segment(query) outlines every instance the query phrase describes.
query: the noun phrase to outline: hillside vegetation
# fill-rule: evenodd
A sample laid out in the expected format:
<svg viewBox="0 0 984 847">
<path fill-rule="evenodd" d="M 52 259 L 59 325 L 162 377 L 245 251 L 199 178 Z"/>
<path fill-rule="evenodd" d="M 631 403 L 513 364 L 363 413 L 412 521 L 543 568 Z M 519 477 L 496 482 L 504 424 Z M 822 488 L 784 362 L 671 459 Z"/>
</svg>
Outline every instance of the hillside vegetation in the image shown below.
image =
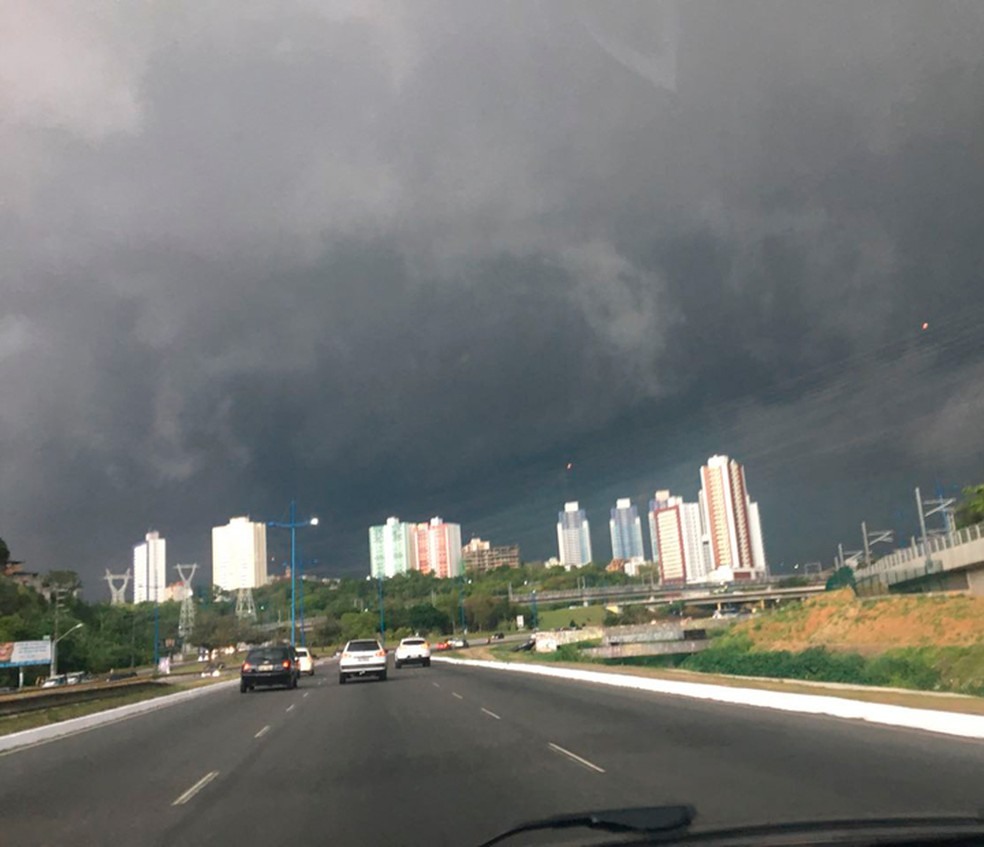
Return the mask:
<svg viewBox="0 0 984 847">
<path fill-rule="evenodd" d="M 799 604 L 793 604 L 734 626 L 733 634 L 747 637 L 756 649 L 801 651 L 814 647 L 872 655 L 903 647 L 963 647 L 984 643 L 984 597 L 921 595 L 904 595 L 874 599 L 860 599 L 848 588 L 811 598 Z"/>
</svg>

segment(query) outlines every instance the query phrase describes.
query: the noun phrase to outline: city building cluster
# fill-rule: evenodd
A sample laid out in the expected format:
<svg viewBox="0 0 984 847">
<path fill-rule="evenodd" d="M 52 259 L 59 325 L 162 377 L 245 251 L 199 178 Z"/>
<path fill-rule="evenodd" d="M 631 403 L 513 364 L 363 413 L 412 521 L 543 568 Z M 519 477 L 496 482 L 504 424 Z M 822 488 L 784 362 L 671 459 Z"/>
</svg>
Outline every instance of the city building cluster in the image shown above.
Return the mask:
<svg viewBox="0 0 984 847">
<path fill-rule="evenodd" d="M 641 516 L 630 498 L 618 499 L 610 514 L 609 526 L 613 561 L 620 562 L 626 572 L 632 574 L 649 561 L 658 567 L 660 582 L 667 584 L 701 583 L 710 580 L 724 582 L 763 579 L 768 573 L 758 504 L 751 500 L 747 490 L 743 465 L 726 456 L 712 456 L 700 470 L 700 488 L 697 502 L 688 502 L 666 490 L 656 491 L 648 510 L 651 558 L 645 556 Z M 593 561 L 589 524 L 586 512 L 576 501 L 566 503 L 557 523 L 559 563 L 567 568 L 581 567 Z"/>
</svg>

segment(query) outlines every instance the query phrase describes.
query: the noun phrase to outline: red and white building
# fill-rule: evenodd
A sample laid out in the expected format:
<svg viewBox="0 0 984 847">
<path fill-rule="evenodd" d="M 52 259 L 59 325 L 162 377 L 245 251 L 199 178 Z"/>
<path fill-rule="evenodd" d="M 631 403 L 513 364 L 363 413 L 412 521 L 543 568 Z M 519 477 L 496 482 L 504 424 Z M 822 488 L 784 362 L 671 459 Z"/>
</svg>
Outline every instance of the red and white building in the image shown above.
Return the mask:
<svg viewBox="0 0 984 847">
<path fill-rule="evenodd" d="M 649 522 L 654 561 L 659 565 L 661 583 L 667 584 L 681 584 L 705 581 L 709 570 L 709 563 L 704 549 L 701 509 L 697 503 L 685 503 L 682 497 L 673 496 L 666 490 L 657 492 L 650 504 Z"/>
<path fill-rule="evenodd" d="M 422 573 L 431 573 L 440 578 L 444 578 L 461 576 L 463 572 L 461 529 L 460 524 L 446 523 L 439 517 L 434 517 L 427 523 L 416 524 L 413 528 L 413 545 L 415 553 L 415 568 Z"/>
<path fill-rule="evenodd" d="M 743 465 L 726 456 L 712 456 L 700 471 L 701 482 L 700 503 L 710 564 L 713 569 L 725 568 L 730 570 L 735 580 L 763 579 L 767 574 L 767 570 L 758 505 L 750 500 L 747 490 Z"/>
</svg>

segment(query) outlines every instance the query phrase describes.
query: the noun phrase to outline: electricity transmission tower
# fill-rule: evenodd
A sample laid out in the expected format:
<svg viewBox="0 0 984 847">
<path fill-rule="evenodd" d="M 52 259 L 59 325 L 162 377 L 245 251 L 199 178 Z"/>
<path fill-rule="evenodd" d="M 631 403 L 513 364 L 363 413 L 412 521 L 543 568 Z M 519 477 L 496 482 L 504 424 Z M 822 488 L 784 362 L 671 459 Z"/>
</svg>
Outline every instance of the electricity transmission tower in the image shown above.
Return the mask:
<svg viewBox="0 0 984 847">
<path fill-rule="evenodd" d="M 192 581 L 198 566 L 196 562 L 193 564 L 177 564 L 176 568 L 183 587 L 178 629 L 178 633 L 183 645 L 191 635 L 194 629 L 195 613 L 194 596 L 192 586 Z"/>
<path fill-rule="evenodd" d="M 107 583 L 111 594 L 111 605 L 123 605 L 126 601 L 126 593 L 132 574 L 130 568 L 123 574 L 112 574 L 107 567 L 104 578 Z M 117 584 L 117 580 L 122 580 L 122 584 Z"/>
<path fill-rule="evenodd" d="M 251 587 L 238 589 L 235 613 L 238 620 L 244 620 L 255 621 L 257 617 L 255 604 Z"/>
</svg>

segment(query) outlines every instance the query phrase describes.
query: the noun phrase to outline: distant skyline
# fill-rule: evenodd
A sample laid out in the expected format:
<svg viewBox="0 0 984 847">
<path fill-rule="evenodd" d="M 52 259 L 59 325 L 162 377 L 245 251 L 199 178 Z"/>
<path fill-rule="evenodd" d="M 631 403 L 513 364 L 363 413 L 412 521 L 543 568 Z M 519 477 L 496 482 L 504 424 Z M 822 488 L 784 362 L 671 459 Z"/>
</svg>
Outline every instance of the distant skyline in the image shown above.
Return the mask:
<svg viewBox="0 0 984 847">
<path fill-rule="evenodd" d="M 132 544 L 153 528 L 167 538 L 168 560 L 210 566 L 210 530 L 236 515 L 284 521 L 289 500 L 322 521 L 297 540 L 315 573 L 366 574 L 369 527 L 394 516 L 450 515 L 470 535 L 520 547 L 530 561 L 556 555 L 556 511 L 575 499 L 589 513 L 594 556 L 611 549 L 606 516 L 620 496 L 644 508 L 657 488 L 695 497 L 695 470 L 708 456 L 725 452 L 747 466 L 772 568 L 833 559 L 838 541 L 857 548 L 863 519 L 906 539 L 919 529 L 911 489 L 955 491 L 984 479 L 984 239 L 984 102 L 979 81 L 984 22 L 981 1 L 819 3 L 814 0 L 490 3 L 478 0 L 311 3 L 289 0 L 241 11 L 226 4 L 0 2 L 0 30 L 18 49 L 2 53 L 0 255 L 0 535 L 31 570 L 77 569 L 89 596 L 109 596 L 101 575 L 132 567 Z M 271 570 L 287 560 L 286 532 L 270 532 Z"/>
</svg>

